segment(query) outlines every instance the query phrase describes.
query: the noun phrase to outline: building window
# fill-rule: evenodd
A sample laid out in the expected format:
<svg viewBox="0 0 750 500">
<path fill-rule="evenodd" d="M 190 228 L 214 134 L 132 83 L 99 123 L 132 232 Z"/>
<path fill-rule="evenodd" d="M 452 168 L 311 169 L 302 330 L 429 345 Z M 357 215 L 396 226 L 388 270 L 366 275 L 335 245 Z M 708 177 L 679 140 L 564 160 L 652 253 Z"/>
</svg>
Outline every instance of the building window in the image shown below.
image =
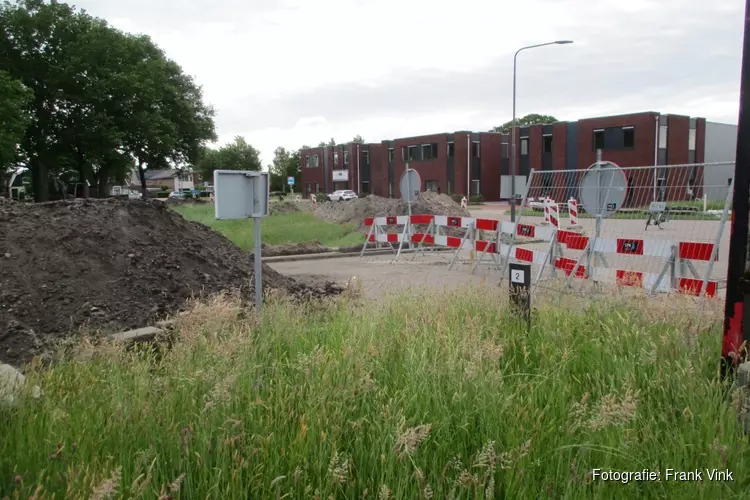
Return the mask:
<svg viewBox="0 0 750 500">
<path fill-rule="evenodd" d="M 315 183 L 315 193 L 319 193 L 321 192 L 320 185 L 319 183 Z"/>
<path fill-rule="evenodd" d="M 334 152 L 333 160 L 333 164 L 335 165 L 339 165 L 338 164 L 339 155 L 338 152 Z"/>
<path fill-rule="evenodd" d="M 306 183 L 306 195 L 308 196 L 310 195 L 312 191 L 311 190 L 311 183 Z"/>
<path fill-rule="evenodd" d="M 507 143 L 502 143 L 501 146 L 502 155 L 502 159 L 508 159 L 509 157 L 509 144 Z"/>
<path fill-rule="evenodd" d="M 542 195 L 545 196 L 550 196 L 552 192 L 552 176 L 550 175 L 544 175 L 542 181 Z"/>
<path fill-rule="evenodd" d="M 634 148 L 635 136 L 634 127 L 631 126 L 622 128 L 623 134 L 623 147 L 626 149 L 630 149 Z"/>
<path fill-rule="evenodd" d="M 426 160 L 435 159 L 438 157 L 438 151 L 437 144 L 422 144 L 421 147 L 422 156 L 422 160 Z"/>
<path fill-rule="evenodd" d="M 696 162 L 696 153 L 694 150 L 690 150 L 689 152 L 688 150 L 688 163 L 691 164 L 697 163 Z"/>
<path fill-rule="evenodd" d="M 362 181 L 361 186 L 361 192 L 364 193 L 369 194 L 370 192 L 370 185 L 369 181 Z"/>
<path fill-rule="evenodd" d="M 344 151 L 343 156 L 343 162 L 345 166 L 348 165 L 349 161 L 349 155 L 348 151 Z"/>
<path fill-rule="evenodd" d="M 447 157 L 449 158 L 453 158 L 455 153 L 454 148 L 454 142 L 448 142 L 447 145 Z"/>
<path fill-rule="evenodd" d="M 728 186 L 731 186 L 732 182 L 732 178 L 728 178 L 728 183 L 727 181 Z"/>
<path fill-rule="evenodd" d="M 388 161 L 389 163 L 393 163 L 395 154 L 394 153 L 394 148 L 389 148 L 388 151 Z"/>
<path fill-rule="evenodd" d="M 363 151 L 362 154 L 362 160 L 363 164 L 368 165 L 369 165 L 370 161 L 369 155 L 369 151 Z"/>
<path fill-rule="evenodd" d="M 668 130 L 668 126 L 666 125 L 661 125 L 659 131 L 659 148 L 666 149 L 667 147 Z"/>
<path fill-rule="evenodd" d="M 694 152 L 696 149 L 696 128 L 695 130 L 694 128 L 689 130 L 689 139 L 688 150 Z"/>
<path fill-rule="evenodd" d="M 543 153 L 552 153 L 552 135 L 544 135 L 543 138 Z"/>
<path fill-rule="evenodd" d="M 603 129 L 598 129 L 593 131 L 593 151 L 604 149 L 605 139 L 604 141 L 605 135 Z"/>
<path fill-rule="evenodd" d="M 480 180 L 472 180 L 471 189 L 471 194 L 474 195 L 479 195 L 480 193 Z"/>
<path fill-rule="evenodd" d="M 426 191 L 437 192 L 438 184 L 438 182 L 434 180 L 429 180 L 425 181 L 425 189 Z"/>
<path fill-rule="evenodd" d="M 475 158 L 479 158 L 480 156 L 480 142 L 478 141 L 473 141 L 472 144 L 472 149 L 471 156 Z"/>
<path fill-rule="evenodd" d="M 419 159 L 418 154 L 419 154 L 419 150 L 418 146 L 414 145 L 410 146 L 408 146 L 407 155 L 408 162 L 409 161 L 414 161 Z"/>
<path fill-rule="evenodd" d="M 520 143 L 520 150 L 521 150 L 520 154 L 523 155 L 528 155 L 528 145 L 529 141 L 528 137 L 522 137 Z"/>
<path fill-rule="evenodd" d="M 319 166 L 318 163 L 318 155 L 309 155 L 311 156 L 307 156 L 307 167 L 310 168 L 316 168 Z"/>
<path fill-rule="evenodd" d="M 407 161 L 408 159 L 407 147 L 402 145 L 401 150 L 402 161 Z"/>
</svg>

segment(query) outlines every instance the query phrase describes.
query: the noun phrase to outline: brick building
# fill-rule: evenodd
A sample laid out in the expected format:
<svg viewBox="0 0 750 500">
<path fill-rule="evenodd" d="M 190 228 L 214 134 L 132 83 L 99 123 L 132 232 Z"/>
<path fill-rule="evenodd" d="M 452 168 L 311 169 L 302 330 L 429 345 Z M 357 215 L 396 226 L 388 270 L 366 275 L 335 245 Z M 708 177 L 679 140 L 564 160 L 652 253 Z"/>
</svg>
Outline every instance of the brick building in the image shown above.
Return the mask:
<svg viewBox="0 0 750 500">
<path fill-rule="evenodd" d="M 446 193 L 481 194 L 488 202 L 511 198 L 510 175 L 510 134 L 458 131 L 416 137 L 402 138 L 367 144 L 348 144 L 306 149 L 301 154 L 302 187 L 306 193 L 325 193 L 344 188 L 386 197 L 400 197 L 399 180 L 407 164 L 419 173 L 424 184 L 421 189 Z M 601 149 L 603 159 L 624 167 L 686 164 L 735 160 L 736 126 L 711 123 L 702 118 L 644 112 L 632 114 L 583 119 L 576 121 L 518 128 L 516 150 L 516 192 L 522 194 L 530 171 L 572 170 L 586 168 L 596 162 L 596 149 Z M 733 175 L 730 167 L 704 172 L 702 165 L 690 170 L 690 186 L 686 186 L 685 197 L 701 197 L 703 184 L 715 186 Z M 636 174 L 644 179 L 629 179 L 629 183 L 647 186 L 654 169 L 643 169 Z M 657 169 L 661 184 L 673 186 L 676 181 L 666 178 L 669 174 L 667 169 Z M 715 196 L 722 195 L 718 189 Z"/>
</svg>

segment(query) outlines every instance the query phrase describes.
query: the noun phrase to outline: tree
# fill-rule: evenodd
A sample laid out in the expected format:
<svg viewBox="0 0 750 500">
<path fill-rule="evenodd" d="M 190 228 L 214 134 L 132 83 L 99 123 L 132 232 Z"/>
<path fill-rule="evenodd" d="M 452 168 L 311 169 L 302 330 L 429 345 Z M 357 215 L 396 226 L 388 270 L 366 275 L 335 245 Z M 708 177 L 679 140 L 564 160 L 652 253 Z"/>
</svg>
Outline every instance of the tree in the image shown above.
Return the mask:
<svg viewBox="0 0 750 500">
<path fill-rule="evenodd" d="M 0 70 L 0 121 L 0 187 L 5 187 L 6 175 L 9 168 L 19 161 L 18 145 L 22 142 L 30 117 L 27 111 L 26 107 L 33 97 L 32 92 L 19 81 L 14 79 L 6 72 Z"/>
<path fill-rule="evenodd" d="M 543 124 L 552 124 L 559 121 L 554 117 L 549 115 L 529 114 L 516 120 L 517 127 Z M 511 120 L 500 126 L 494 127 L 490 132 L 497 132 L 508 133 L 513 125 L 513 121 Z"/>
<path fill-rule="evenodd" d="M 296 187 L 300 184 L 301 180 L 300 161 L 300 151 L 291 152 L 282 147 L 278 147 L 274 152 L 274 158 L 272 164 L 268 168 L 270 176 L 271 189 L 275 191 L 283 191 L 287 189 L 289 177 L 294 177 Z"/>
<path fill-rule="evenodd" d="M 361 135 L 357 134 L 352 140 L 352 143 L 357 144 L 364 144 L 365 142 Z"/>
<path fill-rule="evenodd" d="M 245 141 L 243 137 L 237 136 L 232 143 L 227 144 L 218 149 L 214 149 L 205 147 L 200 151 L 198 160 L 195 164 L 195 168 L 205 180 L 213 177 L 213 172 L 218 169 L 233 170 L 245 170 L 260 171 L 262 168 L 259 151 Z"/>
</svg>

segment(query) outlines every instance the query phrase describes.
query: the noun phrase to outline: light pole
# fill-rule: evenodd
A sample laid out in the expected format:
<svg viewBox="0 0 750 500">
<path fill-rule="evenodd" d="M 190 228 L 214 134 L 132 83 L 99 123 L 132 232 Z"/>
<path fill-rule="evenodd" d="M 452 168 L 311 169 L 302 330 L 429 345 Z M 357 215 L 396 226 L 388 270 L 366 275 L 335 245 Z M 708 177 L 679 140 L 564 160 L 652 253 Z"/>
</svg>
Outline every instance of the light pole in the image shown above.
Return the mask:
<svg viewBox="0 0 750 500">
<path fill-rule="evenodd" d="M 511 162 L 510 166 L 511 170 L 511 222 L 515 222 L 516 218 L 516 188 L 515 184 L 516 166 L 516 145 L 517 141 L 516 134 L 516 77 L 517 57 L 520 52 L 525 50 L 552 45 L 561 45 L 574 43 L 569 40 L 557 40 L 559 41 L 550 42 L 523 47 L 517 50 L 514 56 L 513 69 L 513 113 L 511 129 Z"/>
</svg>

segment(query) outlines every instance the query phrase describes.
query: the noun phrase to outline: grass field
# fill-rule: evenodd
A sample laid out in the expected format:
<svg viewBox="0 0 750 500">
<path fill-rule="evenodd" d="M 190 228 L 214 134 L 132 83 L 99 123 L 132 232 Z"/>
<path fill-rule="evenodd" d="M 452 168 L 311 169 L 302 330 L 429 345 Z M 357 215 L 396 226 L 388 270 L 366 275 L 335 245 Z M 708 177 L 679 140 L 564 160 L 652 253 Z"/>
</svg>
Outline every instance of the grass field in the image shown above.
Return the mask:
<svg viewBox="0 0 750 500">
<path fill-rule="evenodd" d="M 612 302 L 583 309 L 572 303 L 555 308 L 540 301 L 529 333 L 509 313 L 500 292 L 494 287 L 437 294 L 396 296 L 384 308 L 352 303 L 299 307 L 280 301 L 270 302 L 259 319 L 245 315 L 228 299 L 197 306 L 178 321 L 179 342 L 163 353 L 125 352 L 115 346 L 81 347 L 75 356 L 45 372 L 30 371 L 29 378 L 45 393 L 40 399 L 22 398 L 15 409 L 0 409 L 0 498 L 176 498 L 190 499 L 279 498 L 478 499 L 599 498 L 748 498 L 750 464 L 748 438 L 742 435 L 731 397 L 725 397 L 717 377 L 720 311 L 700 310 L 693 300 Z M 734 482 L 666 482 L 666 470 L 714 469 L 733 471 Z M 595 468 L 620 471 L 660 470 L 662 482 L 604 482 L 592 475 Z"/>
<path fill-rule="evenodd" d="M 293 212 L 277 214 L 263 218 L 261 228 L 261 239 L 265 245 L 277 245 L 318 241 L 325 246 L 331 248 L 356 244 L 364 242 L 365 238 L 364 234 L 355 232 L 353 226 L 335 224 L 317 219 L 311 212 Z M 253 247 L 253 224 L 251 220 L 232 220 L 220 221 L 215 219 L 213 204 L 188 204 L 178 205 L 173 208 L 188 220 L 195 221 L 208 226 L 221 233 L 242 249 L 251 251 Z"/>
</svg>

